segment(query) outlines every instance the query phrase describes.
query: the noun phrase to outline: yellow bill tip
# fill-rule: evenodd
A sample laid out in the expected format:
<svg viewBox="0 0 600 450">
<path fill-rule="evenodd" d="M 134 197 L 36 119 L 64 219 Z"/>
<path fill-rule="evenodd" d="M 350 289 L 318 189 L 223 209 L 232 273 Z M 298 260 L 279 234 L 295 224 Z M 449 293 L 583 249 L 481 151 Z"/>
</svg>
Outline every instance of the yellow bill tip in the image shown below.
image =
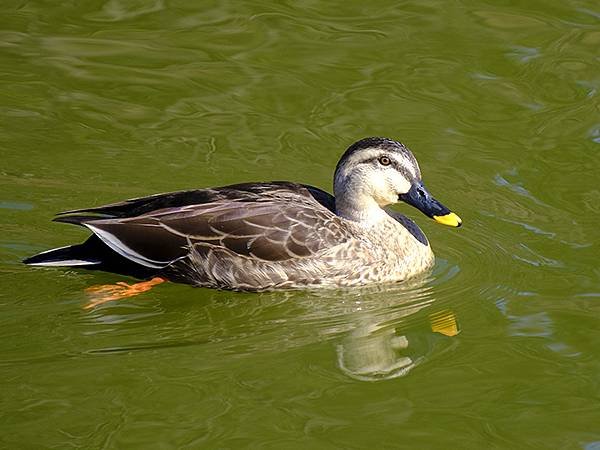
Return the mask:
<svg viewBox="0 0 600 450">
<path fill-rule="evenodd" d="M 442 224 L 455 227 L 460 227 L 462 223 L 462 221 L 459 216 L 454 213 L 450 213 L 443 216 L 433 216 L 434 220 L 439 223 Z"/>
</svg>

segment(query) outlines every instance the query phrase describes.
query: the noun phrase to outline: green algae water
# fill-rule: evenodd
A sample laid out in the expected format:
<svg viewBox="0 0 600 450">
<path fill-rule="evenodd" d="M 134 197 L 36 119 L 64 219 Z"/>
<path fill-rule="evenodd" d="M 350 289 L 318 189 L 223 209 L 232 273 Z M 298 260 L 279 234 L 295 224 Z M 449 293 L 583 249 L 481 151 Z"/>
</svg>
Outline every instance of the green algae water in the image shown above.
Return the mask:
<svg viewBox="0 0 600 450">
<path fill-rule="evenodd" d="M 600 269 L 598 258 L 600 115 L 600 6 L 591 0 L 534 2 L 436 1 L 321 3 L 137 1 L 116 0 L 68 3 L 4 1 L 0 20 L 0 374 L 2 380 L 0 442 L 2 448 L 278 449 L 399 448 L 413 449 L 550 448 L 596 450 L 600 447 Z M 85 229 L 49 222 L 55 212 L 161 192 L 250 181 L 292 180 L 330 190 L 335 162 L 349 143 L 374 134 L 399 139 L 414 150 L 430 192 L 464 219 L 460 230 L 440 226 L 406 205 L 396 207 L 416 220 L 430 240 L 437 258 L 434 270 L 423 279 L 399 285 L 324 292 L 231 293 L 166 283 L 138 296 L 85 310 L 87 286 L 133 280 L 106 273 L 24 267 L 19 260 L 39 251 L 84 240 Z"/>
</svg>

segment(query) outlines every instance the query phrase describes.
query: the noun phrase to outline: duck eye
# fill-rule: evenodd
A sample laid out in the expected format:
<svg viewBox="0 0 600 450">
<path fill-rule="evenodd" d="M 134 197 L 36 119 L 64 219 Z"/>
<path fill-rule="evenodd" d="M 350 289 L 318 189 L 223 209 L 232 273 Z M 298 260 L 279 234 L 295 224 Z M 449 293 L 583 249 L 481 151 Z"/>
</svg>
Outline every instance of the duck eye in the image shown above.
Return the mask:
<svg viewBox="0 0 600 450">
<path fill-rule="evenodd" d="M 391 163 L 391 161 L 389 157 L 383 156 L 378 159 L 379 163 L 384 166 L 389 166 Z"/>
</svg>

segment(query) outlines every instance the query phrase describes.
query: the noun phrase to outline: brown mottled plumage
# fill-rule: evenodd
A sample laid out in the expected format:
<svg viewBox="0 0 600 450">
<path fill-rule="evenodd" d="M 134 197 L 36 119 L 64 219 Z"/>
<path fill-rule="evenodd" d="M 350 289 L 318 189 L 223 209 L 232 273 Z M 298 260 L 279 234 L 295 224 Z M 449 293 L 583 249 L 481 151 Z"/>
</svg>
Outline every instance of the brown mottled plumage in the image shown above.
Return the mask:
<svg viewBox="0 0 600 450">
<path fill-rule="evenodd" d="M 424 271 L 433 264 L 433 254 L 425 237 L 416 224 L 401 214 L 383 209 L 385 205 L 403 199 L 430 215 L 450 212 L 430 197 L 420 181 L 420 171 L 412 153 L 400 143 L 382 138 L 368 138 L 352 145 L 337 164 L 335 180 L 335 197 L 315 187 L 287 182 L 251 183 L 155 195 L 94 208 L 69 211 L 59 215 L 54 221 L 83 225 L 94 233 L 84 244 L 44 252 L 23 261 L 28 264 L 50 266 L 78 266 L 132 275 L 143 278 L 155 276 L 206 287 L 253 291 L 283 288 L 353 286 L 367 283 L 402 280 Z"/>
</svg>

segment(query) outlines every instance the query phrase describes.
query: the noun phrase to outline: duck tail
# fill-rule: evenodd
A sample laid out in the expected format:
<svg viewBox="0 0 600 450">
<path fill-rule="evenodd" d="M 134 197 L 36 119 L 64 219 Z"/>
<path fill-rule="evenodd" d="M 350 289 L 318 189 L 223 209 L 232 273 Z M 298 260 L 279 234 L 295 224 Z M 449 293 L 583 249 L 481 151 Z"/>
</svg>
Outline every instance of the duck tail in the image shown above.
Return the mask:
<svg viewBox="0 0 600 450">
<path fill-rule="evenodd" d="M 96 258 L 90 256 L 87 246 L 84 244 L 75 245 L 57 248 L 42 252 L 27 258 L 22 261 L 25 264 L 39 266 L 87 266 L 100 264 L 102 261 Z"/>
</svg>

